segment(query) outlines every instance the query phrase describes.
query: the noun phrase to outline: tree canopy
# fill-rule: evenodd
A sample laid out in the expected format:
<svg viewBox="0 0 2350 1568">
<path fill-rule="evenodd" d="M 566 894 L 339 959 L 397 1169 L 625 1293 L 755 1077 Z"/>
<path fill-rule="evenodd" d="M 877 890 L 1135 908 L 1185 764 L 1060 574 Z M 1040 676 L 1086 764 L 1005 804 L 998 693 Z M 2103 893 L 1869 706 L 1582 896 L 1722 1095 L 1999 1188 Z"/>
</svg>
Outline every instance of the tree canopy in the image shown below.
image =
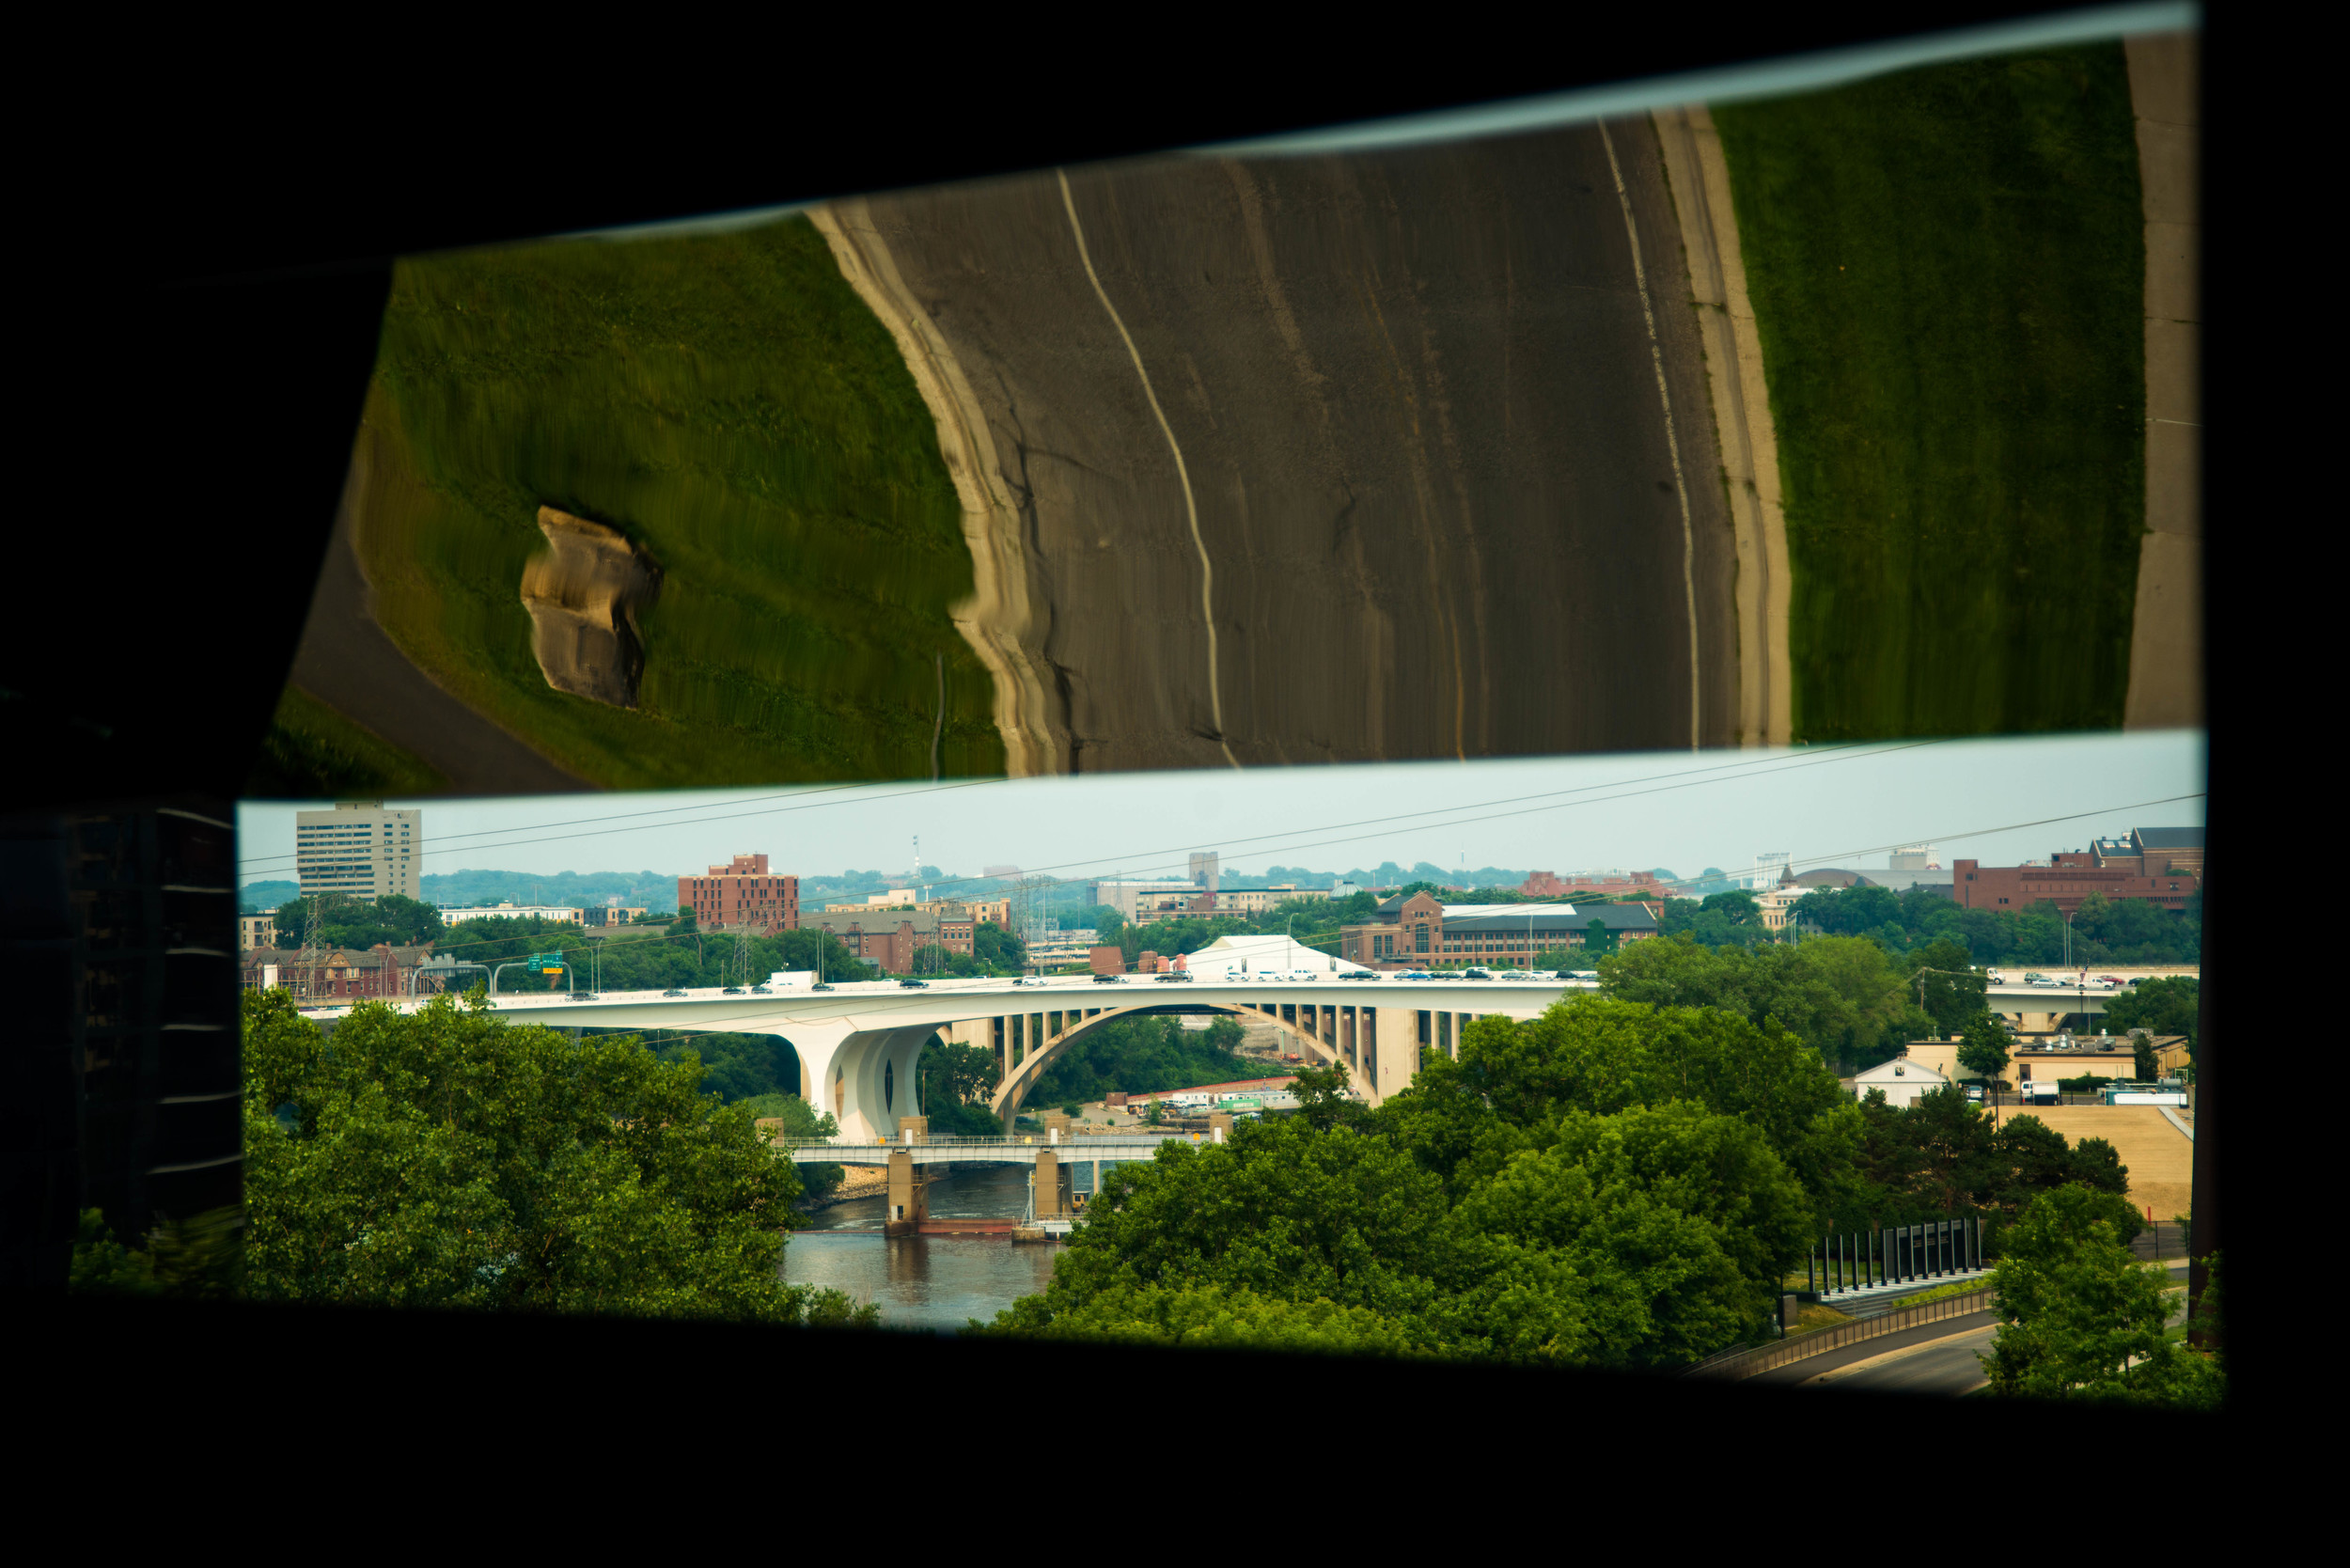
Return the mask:
<svg viewBox="0 0 2350 1568">
<path fill-rule="evenodd" d="M 549 1028 L 506 1025 L 475 999 L 437 998 L 412 1015 L 362 1002 L 326 1036 L 276 991 L 244 996 L 245 1294 L 261 1300 L 870 1324 L 875 1314 L 843 1296 L 784 1284 L 777 1269 L 800 1182 L 758 1134 L 749 1109 L 701 1092 L 699 1062 L 664 1063 L 631 1037 L 567 1038 Z"/>
<path fill-rule="evenodd" d="M 2136 1220 L 2128 1201 L 2111 1193 L 2068 1183 L 2036 1197 L 2006 1236 L 2005 1254 L 1993 1278 L 2000 1325 L 1984 1365 L 1995 1397 L 2216 1409 L 2224 1396 L 2225 1375 L 2217 1360 L 2170 1339 L 2166 1332 L 2171 1280 L 2160 1263 L 2140 1263 L 2126 1247 Z"/>
</svg>

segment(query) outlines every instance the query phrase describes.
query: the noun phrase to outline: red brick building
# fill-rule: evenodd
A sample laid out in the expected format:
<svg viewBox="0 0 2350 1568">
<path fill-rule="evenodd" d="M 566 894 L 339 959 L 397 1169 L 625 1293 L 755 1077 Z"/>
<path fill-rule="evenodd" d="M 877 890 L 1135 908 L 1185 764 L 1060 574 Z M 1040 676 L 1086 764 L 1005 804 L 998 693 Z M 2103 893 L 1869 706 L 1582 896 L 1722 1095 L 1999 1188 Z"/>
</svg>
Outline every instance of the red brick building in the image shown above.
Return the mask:
<svg viewBox="0 0 2350 1568">
<path fill-rule="evenodd" d="M 736 855 L 727 866 L 712 866 L 705 876 L 678 879 L 678 905 L 681 911 L 690 911 L 703 929 L 718 930 L 741 924 L 752 926 L 764 935 L 800 927 L 799 888 L 797 876 L 771 874 L 767 855 Z"/>
<path fill-rule="evenodd" d="M 1565 900 L 1577 896 L 1595 899 L 1633 895 L 1645 900 L 1663 900 L 1668 894 L 1652 872 L 1635 871 L 1625 878 L 1578 876 L 1562 879 L 1551 872 L 1543 870 L 1531 872 L 1518 890 L 1528 898 Z"/>
<path fill-rule="evenodd" d="M 964 956 L 973 953 L 978 921 L 959 906 L 935 907 L 932 913 L 888 906 L 870 906 L 865 909 L 829 910 L 808 917 L 807 928 L 829 931 L 851 954 L 894 974 L 911 973 L 917 949 L 936 946 Z"/>
<path fill-rule="evenodd" d="M 319 952 L 306 965 L 300 949 L 255 949 L 243 956 L 243 982 L 247 989 L 288 988 L 301 1000 L 315 1001 L 397 997 L 412 994 L 412 973 L 431 956 L 432 943 L 413 947 L 393 947 L 383 943 L 362 952 L 340 949 Z"/>
<path fill-rule="evenodd" d="M 1619 943 L 1650 938 L 1659 931 L 1657 909 L 1642 903 L 1527 904 L 1500 905 L 1445 904 L 1424 890 L 1406 898 L 1400 895 L 1379 905 L 1371 923 L 1341 928 L 1341 958 L 1382 969 L 1449 964 L 1525 967 L 1544 951 L 1586 946 L 1595 920 L 1610 939 Z"/>
<path fill-rule="evenodd" d="M 2053 854 L 2049 861 L 2011 867 L 1984 867 L 1972 858 L 1954 861 L 1952 895 L 1960 908 L 2020 912 L 2044 900 L 2054 902 L 2061 913 L 2071 916 L 2092 892 L 2109 899 L 2151 902 L 2174 914 L 2183 912 L 2189 898 L 2200 889 L 2200 879 L 2190 874 L 2139 875 L 2128 865 L 2099 865 L 2097 856 L 2089 851 Z"/>
</svg>

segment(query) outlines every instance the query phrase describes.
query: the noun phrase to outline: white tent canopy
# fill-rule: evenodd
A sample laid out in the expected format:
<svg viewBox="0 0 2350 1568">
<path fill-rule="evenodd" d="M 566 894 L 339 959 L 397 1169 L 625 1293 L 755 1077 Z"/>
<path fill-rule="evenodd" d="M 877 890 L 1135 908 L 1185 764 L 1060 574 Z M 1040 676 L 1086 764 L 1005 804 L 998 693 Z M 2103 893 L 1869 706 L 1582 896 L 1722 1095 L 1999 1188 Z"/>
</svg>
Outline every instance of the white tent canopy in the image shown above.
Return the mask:
<svg viewBox="0 0 2350 1568">
<path fill-rule="evenodd" d="M 1200 980 L 1221 980 L 1238 974 L 1281 973 L 1299 968 L 1320 974 L 1358 971 L 1368 967 L 1305 946 L 1280 934 L 1229 934 L 1184 958 L 1186 969 Z"/>
</svg>

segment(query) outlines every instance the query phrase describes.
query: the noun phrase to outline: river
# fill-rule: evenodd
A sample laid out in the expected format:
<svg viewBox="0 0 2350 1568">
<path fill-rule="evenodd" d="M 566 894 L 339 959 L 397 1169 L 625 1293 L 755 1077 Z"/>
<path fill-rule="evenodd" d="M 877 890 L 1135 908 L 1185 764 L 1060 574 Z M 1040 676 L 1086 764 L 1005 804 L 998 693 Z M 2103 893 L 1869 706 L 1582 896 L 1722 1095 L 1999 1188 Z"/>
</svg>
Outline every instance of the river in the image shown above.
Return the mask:
<svg viewBox="0 0 2350 1568">
<path fill-rule="evenodd" d="M 1015 1243 L 1008 1237 L 883 1236 L 886 1197 L 877 1195 L 824 1208 L 812 1216 L 815 1228 L 792 1232 L 785 1253 L 784 1275 L 790 1282 L 835 1288 L 880 1308 L 885 1328 L 955 1332 L 974 1318 L 986 1322 L 1019 1297 L 1042 1292 L 1053 1269 L 1057 1243 Z M 961 1166 L 931 1183 L 928 1208 L 933 1218 L 1019 1217 L 1026 1209 L 1029 1170 L 1023 1165 Z"/>
</svg>

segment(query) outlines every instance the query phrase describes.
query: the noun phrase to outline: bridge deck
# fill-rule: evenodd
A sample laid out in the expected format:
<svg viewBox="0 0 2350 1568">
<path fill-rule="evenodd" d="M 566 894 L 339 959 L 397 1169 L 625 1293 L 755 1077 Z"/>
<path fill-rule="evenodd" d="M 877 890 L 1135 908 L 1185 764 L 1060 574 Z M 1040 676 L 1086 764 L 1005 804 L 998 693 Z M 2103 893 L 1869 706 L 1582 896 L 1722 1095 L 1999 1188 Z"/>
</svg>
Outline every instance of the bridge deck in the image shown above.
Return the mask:
<svg viewBox="0 0 2350 1568">
<path fill-rule="evenodd" d="M 884 1165 L 897 1152 L 908 1153 L 916 1165 L 949 1163 L 1031 1163 L 1041 1153 L 1049 1152 L 1071 1162 L 1151 1159 L 1166 1142 L 1208 1143 L 1208 1134 L 1156 1134 L 1152 1135 L 1078 1136 L 1055 1143 L 1039 1137 L 945 1139 L 911 1144 L 900 1142 L 835 1142 L 820 1139 L 783 1138 L 775 1141 L 795 1163 Z"/>
</svg>

